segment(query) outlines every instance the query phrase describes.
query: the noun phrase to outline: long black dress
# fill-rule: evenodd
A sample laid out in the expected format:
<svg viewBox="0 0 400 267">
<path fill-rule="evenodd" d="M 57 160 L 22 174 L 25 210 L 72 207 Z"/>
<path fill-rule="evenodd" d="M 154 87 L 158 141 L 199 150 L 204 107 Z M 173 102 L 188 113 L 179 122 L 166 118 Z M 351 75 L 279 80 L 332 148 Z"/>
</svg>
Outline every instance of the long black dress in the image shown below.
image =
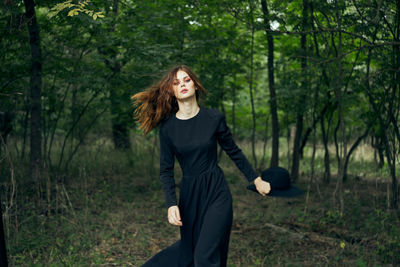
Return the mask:
<svg viewBox="0 0 400 267">
<path fill-rule="evenodd" d="M 223 115 L 216 109 L 211 109 L 200 107 L 198 114 L 190 119 L 184 120 L 178 119 L 174 114 L 162 123 L 160 131 L 160 144 L 161 148 L 160 161 L 160 176 L 166 201 L 168 207 L 177 205 L 173 174 L 174 164 L 174 157 L 176 157 L 182 169 L 183 175 L 180 188 L 179 208 L 183 226 L 180 227 L 181 240 L 160 252 L 143 265 L 143 267 L 155 266 L 166 267 L 173 266 L 186 267 L 195 266 L 214 267 L 226 266 L 230 233 L 232 222 L 232 200 L 229 188 L 225 180 L 223 172 L 217 164 L 217 141 L 226 152 L 249 181 L 253 181 L 258 176 L 240 149 L 235 143 Z"/>
</svg>

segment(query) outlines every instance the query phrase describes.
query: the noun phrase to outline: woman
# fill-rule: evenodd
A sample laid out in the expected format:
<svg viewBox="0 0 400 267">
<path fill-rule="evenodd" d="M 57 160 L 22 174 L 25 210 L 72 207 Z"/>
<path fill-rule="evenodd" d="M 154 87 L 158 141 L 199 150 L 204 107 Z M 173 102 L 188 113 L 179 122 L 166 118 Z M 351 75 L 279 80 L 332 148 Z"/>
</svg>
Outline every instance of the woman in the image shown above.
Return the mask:
<svg viewBox="0 0 400 267">
<path fill-rule="evenodd" d="M 160 123 L 160 177 L 168 210 L 168 220 L 170 224 L 180 227 L 181 240 L 160 252 L 142 266 L 203 266 L 207 267 L 216 266 L 226 266 L 231 225 L 232 221 L 232 200 L 229 188 L 224 178 L 224 174 L 217 164 L 217 141 L 226 152 L 249 181 L 254 183 L 258 192 L 264 196 L 270 192 L 270 184 L 264 181 L 257 174 L 241 151 L 234 142 L 224 117 L 218 110 L 198 106 L 199 95 L 206 92 L 194 73 L 186 66 L 182 65 L 174 68 L 155 85 L 147 90 L 132 96 L 138 106 L 135 118 L 140 122 L 140 127 L 146 134 Z M 177 204 L 173 174 L 174 166 L 174 157 L 176 157 L 182 169 L 183 176 L 181 182 L 179 204 Z"/>
</svg>

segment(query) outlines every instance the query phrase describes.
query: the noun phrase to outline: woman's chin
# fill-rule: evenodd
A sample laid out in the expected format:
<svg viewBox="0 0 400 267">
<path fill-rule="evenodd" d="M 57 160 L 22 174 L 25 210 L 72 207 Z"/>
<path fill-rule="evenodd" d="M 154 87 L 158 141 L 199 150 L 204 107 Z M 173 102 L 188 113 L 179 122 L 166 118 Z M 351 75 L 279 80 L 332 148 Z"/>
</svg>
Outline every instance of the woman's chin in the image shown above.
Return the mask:
<svg viewBox="0 0 400 267">
<path fill-rule="evenodd" d="M 192 94 L 186 93 L 187 94 L 180 95 L 179 98 L 176 98 L 180 101 L 187 101 L 192 99 L 196 96 L 195 95 L 193 92 Z"/>
</svg>

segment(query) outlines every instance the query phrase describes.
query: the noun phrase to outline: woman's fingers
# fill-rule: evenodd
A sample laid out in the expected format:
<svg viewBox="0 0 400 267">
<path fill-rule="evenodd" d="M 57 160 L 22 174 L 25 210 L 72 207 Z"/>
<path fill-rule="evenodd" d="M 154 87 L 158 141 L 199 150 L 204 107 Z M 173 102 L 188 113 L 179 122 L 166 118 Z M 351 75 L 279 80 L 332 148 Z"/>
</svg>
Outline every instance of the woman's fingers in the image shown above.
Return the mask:
<svg viewBox="0 0 400 267">
<path fill-rule="evenodd" d="M 183 224 L 180 222 L 179 215 L 179 209 L 174 209 L 172 213 L 172 224 L 175 225 L 179 226 Z"/>
<path fill-rule="evenodd" d="M 175 211 L 175 222 L 176 224 L 174 225 L 181 226 L 182 226 L 182 222 L 181 221 L 179 209 L 177 208 Z"/>
<path fill-rule="evenodd" d="M 266 196 L 270 191 L 271 190 L 270 185 L 269 183 L 264 181 L 260 181 L 257 185 L 259 186 L 256 187 L 258 191 L 262 196 Z"/>
<path fill-rule="evenodd" d="M 180 217 L 179 208 L 176 206 L 171 206 L 168 210 L 168 222 L 173 225 L 180 226 L 182 226 L 181 218 Z"/>
<path fill-rule="evenodd" d="M 180 213 L 179 209 L 176 209 L 176 219 L 179 221 L 181 221 Z"/>
<path fill-rule="evenodd" d="M 270 193 L 271 189 L 270 184 L 267 182 L 265 182 L 266 186 L 265 191 L 266 194 Z"/>
</svg>

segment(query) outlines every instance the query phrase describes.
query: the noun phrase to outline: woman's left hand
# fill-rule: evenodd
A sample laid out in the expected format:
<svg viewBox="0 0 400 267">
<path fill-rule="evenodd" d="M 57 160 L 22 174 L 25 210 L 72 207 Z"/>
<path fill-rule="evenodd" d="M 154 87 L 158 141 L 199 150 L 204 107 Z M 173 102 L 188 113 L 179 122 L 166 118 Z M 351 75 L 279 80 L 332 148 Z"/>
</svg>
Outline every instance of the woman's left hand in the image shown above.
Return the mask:
<svg viewBox="0 0 400 267">
<path fill-rule="evenodd" d="M 254 181 L 254 183 L 258 192 L 263 196 L 265 196 L 270 192 L 271 188 L 269 183 L 263 180 L 262 179 L 261 177 L 257 177 Z"/>
</svg>

